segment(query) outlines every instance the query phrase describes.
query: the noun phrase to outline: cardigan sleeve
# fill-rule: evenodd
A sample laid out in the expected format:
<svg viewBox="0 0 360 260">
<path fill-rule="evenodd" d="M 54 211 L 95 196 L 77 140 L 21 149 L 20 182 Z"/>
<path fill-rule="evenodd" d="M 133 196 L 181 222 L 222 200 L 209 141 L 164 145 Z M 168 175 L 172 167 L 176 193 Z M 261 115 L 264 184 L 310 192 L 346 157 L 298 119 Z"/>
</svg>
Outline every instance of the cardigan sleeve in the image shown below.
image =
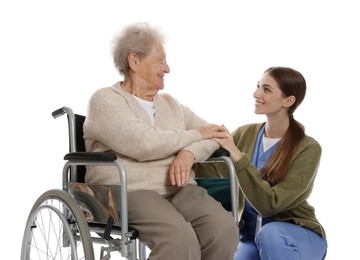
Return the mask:
<svg viewBox="0 0 360 260">
<path fill-rule="evenodd" d="M 309 137 L 305 137 L 295 152 L 290 164 L 289 170 L 284 180 L 274 186 L 270 186 L 268 182 L 261 179 L 260 174 L 256 167 L 250 163 L 249 157 L 245 155 L 239 161 L 234 164 L 242 193 L 243 193 L 250 203 L 258 212 L 261 216 L 272 216 L 294 208 L 305 202 L 312 192 L 314 181 L 320 161 L 321 153 L 321 147 L 315 140 Z"/>
<path fill-rule="evenodd" d="M 208 140 L 203 140 L 195 142 L 192 143 L 182 149 L 183 150 L 187 150 L 191 152 L 195 155 L 195 162 L 201 162 L 209 158 L 216 150 L 220 148 L 220 146 L 216 141 L 206 139 Z M 209 123 L 195 114 L 192 110 L 187 107 L 188 106 L 180 105 L 182 106 L 182 110 L 184 114 L 186 129 L 194 129 L 204 125 L 208 125 Z"/>
</svg>

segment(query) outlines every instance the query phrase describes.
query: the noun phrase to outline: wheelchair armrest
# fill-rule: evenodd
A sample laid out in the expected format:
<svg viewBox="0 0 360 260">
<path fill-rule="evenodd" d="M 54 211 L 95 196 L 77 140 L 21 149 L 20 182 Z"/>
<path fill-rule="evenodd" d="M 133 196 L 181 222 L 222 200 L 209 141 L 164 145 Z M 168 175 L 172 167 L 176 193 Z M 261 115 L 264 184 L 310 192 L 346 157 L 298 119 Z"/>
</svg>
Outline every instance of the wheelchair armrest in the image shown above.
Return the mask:
<svg viewBox="0 0 360 260">
<path fill-rule="evenodd" d="M 115 154 L 110 152 L 73 152 L 69 153 L 64 156 L 64 160 L 72 160 L 91 161 L 107 161 L 105 162 L 115 161 L 117 158 Z"/>
<path fill-rule="evenodd" d="M 63 190 L 68 191 L 69 175 L 73 175 L 75 180 L 77 180 L 76 166 L 91 165 L 99 165 L 116 166 L 118 170 L 121 185 L 119 185 L 120 193 L 120 218 L 121 234 L 122 238 L 126 237 L 128 233 L 128 219 L 127 184 L 127 177 L 125 169 L 122 163 L 117 158 L 115 154 L 110 152 L 70 152 L 64 156 L 64 159 L 67 160 L 63 168 Z M 124 246 L 121 248 L 122 255 L 126 255 L 129 253 L 122 251 L 126 251 L 129 249 L 125 245 L 126 240 L 124 238 L 124 242 L 120 243 Z M 70 169 L 74 169 L 73 173 L 71 173 Z"/>
<path fill-rule="evenodd" d="M 225 188 L 218 185 L 223 185 L 227 186 L 230 185 L 231 203 L 231 210 L 236 224 L 240 223 L 239 222 L 238 207 L 238 193 L 236 184 L 237 182 L 237 178 L 234 165 L 230 157 L 230 152 L 224 148 L 220 148 L 213 153 L 207 160 L 201 163 L 207 163 L 222 162 L 226 164 L 228 170 L 229 178 L 225 180 L 219 180 L 208 178 L 204 178 L 203 185 L 207 183 L 208 185 L 211 181 L 212 184 L 217 183 L 213 188 L 215 190 Z M 199 182 L 199 178 L 197 181 Z"/>
<path fill-rule="evenodd" d="M 227 149 L 221 148 L 217 150 L 209 157 L 211 158 L 215 157 L 219 157 L 223 156 L 230 157 L 230 155 L 229 151 L 225 150 Z"/>
</svg>

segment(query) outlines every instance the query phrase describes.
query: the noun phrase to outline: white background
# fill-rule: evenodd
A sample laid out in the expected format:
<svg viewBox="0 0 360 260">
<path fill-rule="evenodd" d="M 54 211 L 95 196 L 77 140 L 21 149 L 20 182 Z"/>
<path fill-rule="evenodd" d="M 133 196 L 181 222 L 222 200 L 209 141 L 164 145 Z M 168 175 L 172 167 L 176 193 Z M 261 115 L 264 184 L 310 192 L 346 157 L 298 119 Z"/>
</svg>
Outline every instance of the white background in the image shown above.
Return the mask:
<svg viewBox="0 0 360 260">
<path fill-rule="evenodd" d="M 312 1 L 267 0 L 237 1 L 188 0 L 178 1 L 155 0 L 129 1 L 90 1 L 10 0 L 0 2 L 0 69 L 1 157 L 2 173 L 1 204 L 2 244 L 1 259 L 17 259 L 20 254 L 23 230 L 29 212 L 36 199 L 47 190 L 61 187 L 61 174 L 64 156 L 68 149 L 66 116 L 55 120 L 51 116 L 52 111 L 63 106 L 70 106 L 76 113 L 85 114 L 88 98 L 98 88 L 108 86 L 121 79 L 113 67 L 110 51 L 110 44 L 114 34 L 125 24 L 145 21 L 159 27 L 167 37 L 166 49 L 171 72 L 165 78 L 165 89 L 209 121 L 225 125 L 231 130 L 242 124 L 265 120 L 262 116 L 254 115 L 252 93 L 265 68 L 279 65 L 292 67 L 303 73 L 308 82 L 308 91 L 304 102 L 295 113 L 295 118 L 305 125 L 307 133 L 319 141 L 323 149 L 322 160 L 310 202 L 315 206 L 317 215 L 327 232 L 329 246 L 327 260 L 352 259 L 357 258 L 359 228 L 357 216 L 359 192 L 359 172 L 357 151 L 359 144 L 356 125 L 359 112 L 358 103 L 360 46 L 359 33 L 360 19 L 356 1 Z"/>
</svg>

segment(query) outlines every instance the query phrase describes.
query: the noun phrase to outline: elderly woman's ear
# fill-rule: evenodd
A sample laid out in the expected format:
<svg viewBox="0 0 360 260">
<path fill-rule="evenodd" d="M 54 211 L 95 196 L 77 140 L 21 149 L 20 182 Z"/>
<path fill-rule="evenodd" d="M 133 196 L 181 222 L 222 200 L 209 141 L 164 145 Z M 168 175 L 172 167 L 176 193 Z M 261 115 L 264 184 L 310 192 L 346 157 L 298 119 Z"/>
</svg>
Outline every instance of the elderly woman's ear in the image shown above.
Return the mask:
<svg viewBox="0 0 360 260">
<path fill-rule="evenodd" d="M 128 60 L 129 66 L 132 70 L 136 71 L 137 70 L 138 62 L 138 56 L 134 53 L 130 53 L 128 56 Z"/>
</svg>

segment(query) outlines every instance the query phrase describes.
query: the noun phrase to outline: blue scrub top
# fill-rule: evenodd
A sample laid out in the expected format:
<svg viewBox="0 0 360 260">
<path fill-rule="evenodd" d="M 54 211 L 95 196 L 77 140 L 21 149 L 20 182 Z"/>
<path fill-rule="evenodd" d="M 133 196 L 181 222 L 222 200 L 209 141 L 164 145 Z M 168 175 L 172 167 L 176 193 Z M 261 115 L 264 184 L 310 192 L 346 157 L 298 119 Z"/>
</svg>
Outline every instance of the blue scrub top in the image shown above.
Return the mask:
<svg viewBox="0 0 360 260">
<path fill-rule="evenodd" d="M 254 208 L 251 205 L 247 199 L 245 199 L 245 206 L 244 211 L 242 215 L 242 220 L 244 221 L 244 225 L 240 232 L 240 241 L 251 240 L 255 240 L 255 233 L 256 225 L 258 214 Z M 252 162 L 260 172 L 263 167 L 264 167 L 271 156 L 277 147 L 279 143 L 279 141 L 265 152 L 264 151 L 262 143 L 265 127 L 263 126 L 260 130 L 258 134 L 253 155 L 251 160 Z M 262 218 L 262 226 L 268 223 L 273 221 L 272 217 Z"/>
</svg>

